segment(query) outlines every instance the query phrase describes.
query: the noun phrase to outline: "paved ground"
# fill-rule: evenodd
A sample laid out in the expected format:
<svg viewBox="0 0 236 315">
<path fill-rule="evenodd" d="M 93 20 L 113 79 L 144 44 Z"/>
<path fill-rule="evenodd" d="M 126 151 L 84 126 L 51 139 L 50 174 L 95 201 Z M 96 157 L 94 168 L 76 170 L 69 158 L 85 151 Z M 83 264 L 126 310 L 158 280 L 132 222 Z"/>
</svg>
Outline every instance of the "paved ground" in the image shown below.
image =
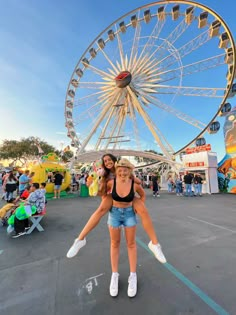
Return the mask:
<svg viewBox="0 0 236 315">
<path fill-rule="evenodd" d="M 148 238 L 139 222 L 137 234 L 138 248 L 138 294 L 134 299 L 127 298 L 127 281 L 129 270 L 125 245 L 122 241 L 120 265 L 120 289 L 118 298 L 111 298 L 108 291 L 110 278 L 109 239 L 105 216 L 99 226 L 87 238 L 88 243 L 78 256 L 70 260 L 66 258 L 66 253 L 77 233 L 99 203 L 99 198 L 79 198 L 49 201 L 46 216 L 42 221 L 45 231 L 41 233 L 35 231 L 29 236 L 13 239 L 7 237 L 5 228 L 0 228 L 0 315 L 50 314 L 64 315 L 77 314 L 111 315 L 124 314 L 134 315 L 145 314 L 176 315 L 197 314 L 201 315 L 222 314 L 236 314 L 236 211 L 236 195 L 215 195 L 199 197 L 179 197 L 162 193 L 161 198 L 153 199 L 151 191 L 147 190 L 147 203 L 162 245 L 168 261 L 165 265 L 160 264 L 147 249 Z"/>
</svg>

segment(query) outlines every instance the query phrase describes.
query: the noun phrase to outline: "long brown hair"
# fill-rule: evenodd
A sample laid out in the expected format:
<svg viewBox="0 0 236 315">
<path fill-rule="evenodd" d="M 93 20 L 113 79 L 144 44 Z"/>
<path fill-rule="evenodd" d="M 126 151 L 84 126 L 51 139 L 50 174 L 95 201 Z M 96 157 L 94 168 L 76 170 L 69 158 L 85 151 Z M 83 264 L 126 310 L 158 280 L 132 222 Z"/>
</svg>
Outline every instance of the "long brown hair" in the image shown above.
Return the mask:
<svg viewBox="0 0 236 315">
<path fill-rule="evenodd" d="M 109 153 L 105 154 L 102 156 L 102 165 L 105 171 L 104 176 L 105 178 L 109 178 L 108 177 L 110 173 L 110 169 L 106 168 L 104 162 L 104 157 L 109 156 L 114 163 L 114 165 L 117 161 L 117 158 L 113 155 Z"/>
</svg>

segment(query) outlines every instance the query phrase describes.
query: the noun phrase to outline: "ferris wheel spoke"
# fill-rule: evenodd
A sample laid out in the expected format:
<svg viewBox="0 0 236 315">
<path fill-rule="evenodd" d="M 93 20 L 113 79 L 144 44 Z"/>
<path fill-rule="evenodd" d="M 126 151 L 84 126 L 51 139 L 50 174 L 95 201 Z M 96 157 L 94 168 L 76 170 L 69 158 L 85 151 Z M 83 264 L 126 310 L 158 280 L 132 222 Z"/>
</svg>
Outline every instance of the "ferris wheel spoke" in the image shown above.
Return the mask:
<svg viewBox="0 0 236 315">
<path fill-rule="evenodd" d="M 135 138 L 135 142 L 137 147 L 137 150 L 141 150 L 141 146 L 139 134 L 139 129 L 137 121 L 135 112 L 133 106 L 130 109 L 130 115 L 132 119 L 133 123 L 133 133 Z"/>
<path fill-rule="evenodd" d="M 164 25 L 165 25 L 166 19 L 162 19 L 164 20 L 157 20 L 157 22 L 154 27 L 152 31 L 139 56 L 140 60 L 143 56 L 144 55 L 148 55 L 150 51 L 151 51 L 154 46 L 156 42 L 156 38 L 159 38 L 161 31 Z"/>
<path fill-rule="evenodd" d="M 80 114 L 80 119 L 78 120 L 75 119 L 75 123 L 77 124 L 84 119 L 86 119 L 92 112 L 95 115 L 99 110 L 100 112 L 100 108 L 101 102 L 104 105 L 108 103 L 106 102 L 109 102 L 111 96 L 110 92 L 109 94 L 104 95 L 104 97 L 103 97 L 99 100 L 93 105 L 91 106 L 87 109 L 81 113 Z M 117 92 L 112 92 L 115 93 Z"/>
<path fill-rule="evenodd" d="M 103 140 L 105 143 L 103 148 L 106 149 L 107 149 L 110 144 L 110 143 L 114 143 L 115 139 L 117 138 L 121 138 L 123 137 L 119 134 L 115 134 L 118 124 L 119 126 L 119 121 L 121 117 L 119 114 L 120 109 L 118 108 L 117 108 L 113 118 L 114 118 L 112 124 L 110 124 L 109 129 L 106 134 L 103 138 Z"/>
<path fill-rule="evenodd" d="M 114 136 L 113 141 L 110 141 L 109 144 L 113 144 L 113 149 L 115 149 L 119 143 L 124 141 L 122 135 L 121 136 L 122 130 L 122 128 L 124 124 L 125 118 L 124 112 L 122 116 L 122 114 L 118 115 L 118 117 L 116 125 L 112 133 L 114 135 L 115 133 L 115 138 Z M 106 147 L 107 149 L 108 147 L 108 142 Z M 122 109 L 119 110 L 122 111 Z"/>
<path fill-rule="evenodd" d="M 111 75 L 116 76 L 119 72 L 119 70 L 118 69 L 108 56 L 102 48 L 101 50 L 100 50 L 105 58 L 111 66 L 112 66 L 113 70 L 109 69 L 109 70 L 111 73 Z"/>
<path fill-rule="evenodd" d="M 176 86 L 160 85 L 156 85 L 155 89 L 157 94 L 173 94 L 189 96 L 211 97 L 216 98 L 222 98 L 225 89 L 223 88 L 215 88 L 195 87 Z"/>
<path fill-rule="evenodd" d="M 109 81 L 109 80 L 113 79 L 113 76 L 112 75 L 108 73 L 103 71 L 103 70 L 97 68 L 97 67 L 90 65 L 92 64 L 87 64 L 87 68 L 93 72 L 97 74 L 101 77 Z"/>
<path fill-rule="evenodd" d="M 101 141 L 104 137 L 110 123 L 113 117 L 114 117 L 115 111 L 118 108 L 111 103 L 110 105 L 111 109 L 106 122 L 105 123 L 104 127 L 103 127 L 101 135 L 98 138 L 98 139 L 97 143 L 95 147 L 95 150 L 97 150 L 100 145 Z M 118 103 L 120 98 L 121 98 L 121 94 L 123 94 L 122 91 L 121 93 L 117 93 L 117 97 L 114 100 L 115 104 Z"/>
<path fill-rule="evenodd" d="M 137 75 L 142 77 L 142 75 L 147 73 L 149 74 L 154 73 L 152 72 L 158 73 L 157 63 L 155 59 L 150 59 L 148 55 L 141 59 L 142 60 L 137 61 L 132 70 L 133 75 L 136 76 L 138 76 Z"/>
<path fill-rule="evenodd" d="M 91 103 L 91 101 L 95 99 L 96 100 L 98 95 L 104 94 L 104 93 L 103 89 L 102 91 L 96 92 L 85 96 L 80 98 L 75 99 L 74 102 L 74 107 L 79 107 L 77 106 L 83 105 L 87 102 Z"/>
<path fill-rule="evenodd" d="M 96 131 L 99 126 L 108 113 L 111 108 L 111 106 L 110 106 L 116 98 L 117 97 L 117 93 L 113 93 L 116 94 L 112 96 L 107 102 L 103 103 L 103 108 L 101 112 L 93 126 L 89 134 L 83 142 L 80 148 L 80 153 L 83 152 L 90 139 L 91 139 L 93 135 Z"/>
<path fill-rule="evenodd" d="M 116 30 L 118 45 L 120 57 L 120 62 L 121 66 L 120 67 L 122 71 L 126 70 L 127 68 L 126 61 L 125 63 L 126 59 L 124 53 L 122 42 L 120 36 L 120 32 Z"/>
<path fill-rule="evenodd" d="M 200 72 L 216 67 L 220 66 L 225 64 L 225 54 L 221 54 L 207 59 L 201 60 L 197 62 L 174 69 L 162 72 L 159 72 L 160 78 L 159 84 L 176 78 L 178 77 L 190 75 L 194 73 Z"/>
<path fill-rule="evenodd" d="M 138 99 L 136 95 L 128 85 L 127 88 L 127 89 L 130 95 L 134 105 L 138 113 L 141 115 L 150 131 L 159 145 L 162 151 L 166 156 L 167 157 L 171 159 L 171 156 L 167 149 L 165 147 L 161 140 L 157 134 L 153 125 L 149 117 L 145 111 L 144 110 L 142 105 Z"/>
<path fill-rule="evenodd" d="M 211 38 L 210 34 L 209 29 L 208 29 L 191 40 L 187 43 L 182 46 L 171 54 L 167 56 L 163 59 L 159 61 L 159 66 L 162 68 L 166 69 L 177 61 L 177 59 L 182 58 L 189 54 L 203 45 L 208 42 Z"/>
<path fill-rule="evenodd" d="M 100 110 L 99 108 L 93 109 L 91 106 L 91 108 L 87 110 L 82 113 L 81 112 L 79 116 L 77 119 L 77 115 L 74 119 L 74 124 L 75 126 L 79 125 L 79 124 L 93 115 L 94 116 L 99 114 Z"/>
<path fill-rule="evenodd" d="M 141 24 L 142 23 L 138 22 L 136 27 L 135 30 L 134 37 L 131 49 L 130 57 L 128 67 L 129 71 L 132 68 L 134 60 L 136 60 L 138 52 L 138 47 L 140 38 L 141 30 Z M 140 10 L 138 12 L 138 19 L 139 21 Z"/>
<path fill-rule="evenodd" d="M 110 90 L 108 89 L 112 90 L 115 86 L 115 83 L 113 82 L 80 82 L 79 85 L 80 88 L 89 89 L 94 89 L 107 90 L 105 89 Z"/>
<path fill-rule="evenodd" d="M 113 107 L 110 111 L 109 115 L 108 116 L 107 121 L 106 121 L 101 133 L 99 137 L 98 135 L 98 140 L 95 146 L 95 150 L 98 150 L 101 142 L 105 134 L 110 123 L 112 118 L 113 118 L 114 110 L 115 112 L 115 107 Z"/>
<path fill-rule="evenodd" d="M 149 95 L 145 97 L 149 100 L 149 102 L 152 104 L 169 113 L 173 115 L 187 123 L 201 130 L 203 130 L 206 126 L 207 125 L 201 122 L 202 121 L 197 120 L 190 116 L 170 106 L 165 104 L 158 99 L 153 96 Z"/>
<path fill-rule="evenodd" d="M 181 35 L 186 31 L 189 26 L 189 24 L 185 23 L 185 22 L 184 18 L 166 38 L 164 42 L 156 48 L 150 56 L 151 57 L 153 57 L 155 54 L 155 58 L 158 60 L 166 53 L 166 49 L 168 52 L 168 47 L 169 49 Z M 160 51 L 158 56 L 157 52 Z"/>
</svg>

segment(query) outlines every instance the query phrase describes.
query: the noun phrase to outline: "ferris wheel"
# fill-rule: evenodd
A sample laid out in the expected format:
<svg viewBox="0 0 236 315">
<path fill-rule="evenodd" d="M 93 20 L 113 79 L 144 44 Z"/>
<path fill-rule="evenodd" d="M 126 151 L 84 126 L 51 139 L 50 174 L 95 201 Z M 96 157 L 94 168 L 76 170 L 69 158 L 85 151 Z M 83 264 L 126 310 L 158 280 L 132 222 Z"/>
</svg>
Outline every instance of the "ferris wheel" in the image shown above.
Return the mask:
<svg viewBox="0 0 236 315">
<path fill-rule="evenodd" d="M 190 1 L 177 1 L 160 1 L 142 6 L 124 15 L 115 21 L 96 37 L 81 56 L 72 74 L 67 90 L 65 104 L 65 123 L 72 146 L 77 148 L 78 155 L 91 152 L 97 152 L 109 150 L 117 150 L 142 152 L 150 150 L 158 151 L 165 157 L 170 160 L 193 143 L 204 144 L 204 133 L 215 133 L 221 128 L 217 117 L 228 111 L 227 97 L 234 96 L 235 60 L 235 47 L 232 35 L 224 20 L 216 13 L 206 6 Z"/>
</svg>

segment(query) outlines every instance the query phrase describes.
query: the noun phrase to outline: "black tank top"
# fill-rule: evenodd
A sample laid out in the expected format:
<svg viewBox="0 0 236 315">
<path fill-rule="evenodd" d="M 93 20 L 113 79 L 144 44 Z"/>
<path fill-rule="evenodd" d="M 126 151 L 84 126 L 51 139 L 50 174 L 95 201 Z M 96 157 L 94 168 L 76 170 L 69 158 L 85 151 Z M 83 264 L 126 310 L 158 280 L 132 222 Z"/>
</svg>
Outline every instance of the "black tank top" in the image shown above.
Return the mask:
<svg viewBox="0 0 236 315">
<path fill-rule="evenodd" d="M 116 180 L 114 177 L 114 182 L 112 192 L 112 199 L 118 202 L 129 202 L 133 201 L 135 194 L 133 186 L 134 186 L 134 180 L 132 180 L 131 188 L 129 194 L 127 196 L 123 197 L 121 197 L 117 194 L 116 189 Z"/>
</svg>

